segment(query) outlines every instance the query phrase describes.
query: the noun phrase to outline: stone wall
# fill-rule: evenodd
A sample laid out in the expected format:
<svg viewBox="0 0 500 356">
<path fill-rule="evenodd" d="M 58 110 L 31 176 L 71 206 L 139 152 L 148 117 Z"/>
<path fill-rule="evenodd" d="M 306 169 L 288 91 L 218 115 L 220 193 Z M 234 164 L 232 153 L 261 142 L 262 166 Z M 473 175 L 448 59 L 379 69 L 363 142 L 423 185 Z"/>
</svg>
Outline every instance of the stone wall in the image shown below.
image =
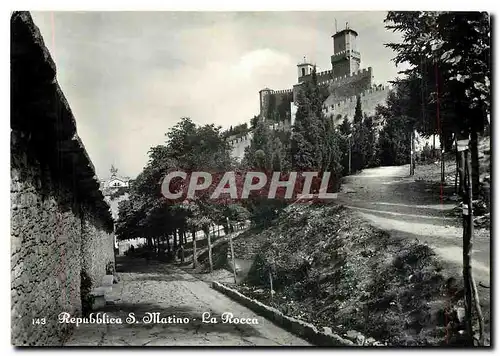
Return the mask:
<svg viewBox="0 0 500 356">
<path fill-rule="evenodd" d="M 230 141 L 231 149 L 232 147 L 231 156 L 240 160 L 244 157 L 245 149 L 245 148 L 250 146 L 251 141 L 253 132 L 249 132 L 247 135 L 240 137 Z"/>
<path fill-rule="evenodd" d="M 338 77 L 325 83 L 329 85 L 329 92 L 339 100 L 343 98 L 354 96 L 372 87 L 372 69 L 370 66 L 369 68 L 360 70 L 352 75 L 347 75 L 342 77 Z"/>
<path fill-rule="evenodd" d="M 82 255 L 86 257 L 82 259 L 82 268 L 91 279 L 93 288 L 94 287 L 100 286 L 103 277 L 106 273 L 107 264 L 111 262 L 114 264 L 114 235 L 107 232 L 105 227 L 98 217 L 94 216 L 91 212 L 84 208 L 82 219 L 82 229 L 81 233 L 82 237 L 81 243 Z"/>
<path fill-rule="evenodd" d="M 349 120 L 352 121 L 354 116 L 357 99 L 357 96 L 352 96 L 339 101 L 338 102 L 336 97 L 329 98 L 325 101 L 324 106 L 326 115 L 336 119 L 339 114 L 342 118 L 335 124 L 340 124 L 345 116 L 348 116 Z M 369 116 L 375 115 L 375 108 L 380 104 L 384 104 L 390 91 L 389 87 L 374 87 L 360 93 L 362 111 Z"/>
<path fill-rule="evenodd" d="M 261 104 L 260 109 L 260 117 L 269 120 L 284 120 L 290 117 L 289 107 L 291 102 L 294 100 L 294 94 L 292 89 L 282 90 L 275 90 L 265 89 L 260 91 L 260 100 Z M 279 117 L 273 117 L 276 113 Z"/>
<path fill-rule="evenodd" d="M 11 19 L 11 341 L 14 346 L 60 346 L 71 330 L 71 324 L 58 323 L 57 315 L 66 311 L 78 317 L 82 310 L 81 293 L 81 272 L 86 272 L 93 280 L 93 287 L 98 286 L 106 271 L 106 263 L 114 263 L 113 236 L 113 222 L 109 209 L 100 190 L 94 168 L 76 131 L 76 123 L 70 108 L 56 80 L 56 68 L 37 27 L 33 23 L 29 12 L 13 12 Z"/>
<path fill-rule="evenodd" d="M 370 67 L 359 70 L 348 75 L 339 76 L 335 77 L 332 70 L 317 73 L 317 80 L 319 84 L 327 85 L 330 93 L 339 100 L 348 97 L 356 95 L 371 88 L 373 84 L 373 77 L 372 68 Z M 309 75 L 304 77 L 304 81 L 311 80 L 311 75 Z M 293 97 L 296 98 L 296 93 Z"/>
</svg>

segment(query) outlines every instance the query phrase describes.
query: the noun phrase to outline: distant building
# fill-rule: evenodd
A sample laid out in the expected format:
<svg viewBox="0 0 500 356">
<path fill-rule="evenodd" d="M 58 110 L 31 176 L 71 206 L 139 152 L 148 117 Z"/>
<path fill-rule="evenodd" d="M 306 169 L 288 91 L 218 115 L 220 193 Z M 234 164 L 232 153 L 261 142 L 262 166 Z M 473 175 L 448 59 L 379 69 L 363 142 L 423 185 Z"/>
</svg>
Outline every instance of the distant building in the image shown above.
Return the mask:
<svg viewBox="0 0 500 356">
<path fill-rule="evenodd" d="M 104 196 L 104 200 L 106 201 L 110 208 L 112 217 L 115 222 L 115 224 L 118 219 L 119 211 L 118 207 L 120 202 L 128 199 L 129 195 L 128 191 L 130 178 L 118 175 L 118 170 L 112 165 L 110 170 L 111 174 L 108 179 L 100 180 L 101 190 Z M 119 246 L 115 236 L 114 244 L 117 249 Z"/>
<path fill-rule="evenodd" d="M 129 183 L 130 179 L 129 177 L 124 177 L 117 175 L 118 169 L 117 169 L 112 165 L 112 166 L 110 170 L 111 174 L 109 178 L 104 180 L 101 180 L 101 189 L 112 188 L 129 187 Z"/>
</svg>

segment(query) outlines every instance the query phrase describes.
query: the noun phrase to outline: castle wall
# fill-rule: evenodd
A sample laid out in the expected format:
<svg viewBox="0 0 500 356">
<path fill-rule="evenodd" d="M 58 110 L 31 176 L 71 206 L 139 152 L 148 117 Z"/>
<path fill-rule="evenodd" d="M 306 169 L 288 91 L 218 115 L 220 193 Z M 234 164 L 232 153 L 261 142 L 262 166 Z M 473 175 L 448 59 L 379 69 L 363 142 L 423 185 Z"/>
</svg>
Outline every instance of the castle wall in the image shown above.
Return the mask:
<svg viewBox="0 0 500 356">
<path fill-rule="evenodd" d="M 354 74 L 336 78 L 326 82 L 329 86 L 329 91 L 331 94 L 327 101 L 329 105 L 342 100 L 356 95 L 372 87 L 372 69 L 370 66 L 369 68 L 360 70 Z"/>
<path fill-rule="evenodd" d="M 269 107 L 270 103 L 270 97 L 273 91 L 269 89 L 264 89 L 259 92 L 260 106 L 260 116 L 261 118 L 265 118 L 268 114 Z"/>
<path fill-rule="evenodd" d="M 286 119 L 290 117 L 290 104 L 293 100 L 293 92 L 291 89 L 289 90 L 274 91 L 275 108 L 271 107 L 271 110 L 275 109 L 279 115 L 279 119 L 282 120 Z"/>
<path fill-rule="evenodd" d="M 285 90 L 279 90 L 261 91 L 260 98 L 261 96 L 261 116 L 267 120 L 273 119 L 274 112 L 277 112 L 279 116 L 279 119 L 283 120 L 290 117 L 289 104 L 294 100 L 294 94 L 292 89 Z"/>
<path fill-rule="evenodd" d="M 333 81 L 333 71 L 331 70 L 327 70 L 329 71 L 325 71 L 317 73 L 317 80 L 319 84 L 323 84 L 331 81 L 332 79 Z"/>
<path fill-rule="evenodd" d="M 75 316 L 81 315 L 81 272 L 92 277 L 93 287 L 98 286 L 106 272 L 105 267 L 107 263 L 114 263 L 113 222 L 109 209 L 100 190 L 94 168 L 76 131 L 76 123 L 68 104 L 56 80 L 56 68 L 39 32 L 28 12 L 14 12 L 11 18 L 11 265 L 11 343 L 16 346 L 60 346 L 72 329 L 72 324 L 59 323 L 57 317 L 60 312 L 68 312 Z M 37 324 L 33 322 L 36 318 L 45 319 L 45 324 Z"/>
<path fill-rule="evenodd" d="M 375 115 L 375 108 L 380 104 L 385 104 L 388 95 L 390 90 L 388 87 L 376 87 L 364 91 L 360 94 L 362 111 L 369 116 Z M 347 115 L 350 121 L 352 122 L 354 116 L 357 99 L 357 96 L 352 96 L 334 104 L 328 105 L 328 99 L 324 104 L 324 111 L 326 115 L 337 119 L 338 115 L 342 117 L 334 123 L 340 124 L 345 116 Z"/>
<path fill-rule="evenodd" d="M 233 157 L 241 160 L 244 156 L 245 150 L 245 148 L 250 146 L 251 141 L 252 137 L 252 132 L 250 132 L 246 135 L 235 139 L 233 139 L 229 141 L 231 148 L 232 146 L 231 156 Z"/>
</svg>

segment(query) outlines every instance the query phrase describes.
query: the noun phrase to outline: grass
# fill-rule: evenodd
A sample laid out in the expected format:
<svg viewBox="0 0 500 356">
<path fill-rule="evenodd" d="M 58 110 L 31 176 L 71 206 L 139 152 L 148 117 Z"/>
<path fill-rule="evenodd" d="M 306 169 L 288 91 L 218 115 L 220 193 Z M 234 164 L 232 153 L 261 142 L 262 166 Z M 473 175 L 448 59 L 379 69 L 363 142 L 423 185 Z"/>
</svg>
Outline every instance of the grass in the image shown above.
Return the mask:
<svg viewBox="0 0 500 356">
<path fill-rule="evenodd" d="M 343 207 L 330 205 L 319 207 L 296 206 L 279 219 L 274 227 L 254 232 L 253 238 L 261 243 L 245 284 L 236 287 L 243 293 L 279 309 L 286 314 L 313 323 L 319 327 L 328 326 L 340 333 L 354 330 L 388 344 L 406 346 L 439 345 L 456 341 L 452 332 L 446 328 L 453 317 L 452 309 L 460 304 L 462 287 L 445 276 L 442 268 L 430 247 L 415 242 L 395 239 L 385 232 L 375 229 Z M 272 275 L 275 293 L 271 299 L 269 280 L 270 270 Z"/>
</svg>

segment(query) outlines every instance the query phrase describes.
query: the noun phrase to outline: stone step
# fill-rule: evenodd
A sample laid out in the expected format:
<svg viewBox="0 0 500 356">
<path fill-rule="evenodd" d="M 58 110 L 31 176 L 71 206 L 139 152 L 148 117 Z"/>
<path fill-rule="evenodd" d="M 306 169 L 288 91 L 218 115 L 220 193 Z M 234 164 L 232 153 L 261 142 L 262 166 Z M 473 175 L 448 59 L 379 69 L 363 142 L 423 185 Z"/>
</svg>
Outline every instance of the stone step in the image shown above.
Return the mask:
<svg viewBox="0 0 500 356">
<path fill-rule="evenodd" d="M 112 291 L 112 286 L 101 286 L 96 288 L 91 291 L 91 294 L 95 296 L 104 296 Z"/>
<path fill-rule="evenodd" d="M 102 286 L 111 286 L 113 285 L 114 277 L 113 275 L 105 275 L 102 279 Z"/>
</svg>

